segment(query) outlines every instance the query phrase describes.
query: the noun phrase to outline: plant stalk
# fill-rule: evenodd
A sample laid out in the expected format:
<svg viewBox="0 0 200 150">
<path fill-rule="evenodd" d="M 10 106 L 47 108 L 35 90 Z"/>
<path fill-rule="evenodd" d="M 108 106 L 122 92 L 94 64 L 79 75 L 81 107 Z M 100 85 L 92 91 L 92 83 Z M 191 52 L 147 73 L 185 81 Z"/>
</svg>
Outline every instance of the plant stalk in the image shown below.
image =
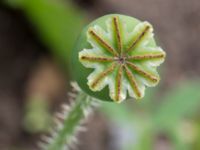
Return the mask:
<svg viewBox="0 0 200 150">
<path fill-rule="evenodd" d="M 64 122 L 58 124 L 58 128 L 56 130 L 54 135 L 47 146 L 46 146 L 45 150 L 65 150 L 69 149 L 69 148 L 73 142 L 73 140 L 76 140 L 76 134 L 79 130 L 81 127 L 81 125 L 84 120 L 88 115 L 91 109 L 93 101 L 91 97 L 86 94 L 82 92 L 79 92 L 73 103 L 66 112 L 63 112 L 67 115 L 64 118 Z"/>
</svg>

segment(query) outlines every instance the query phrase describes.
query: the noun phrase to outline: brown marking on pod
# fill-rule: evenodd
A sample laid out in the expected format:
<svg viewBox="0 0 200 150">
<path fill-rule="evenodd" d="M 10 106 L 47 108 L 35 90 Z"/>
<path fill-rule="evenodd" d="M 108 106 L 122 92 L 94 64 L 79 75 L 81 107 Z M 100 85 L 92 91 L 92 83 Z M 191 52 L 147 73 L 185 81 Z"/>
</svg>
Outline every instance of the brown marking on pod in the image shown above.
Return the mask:
<svg viewBox="0 0 200 150">
<path fill-rule="evenodd" d="M 122 79 L 123 65 L 120 65 L 120 66 L 117 73 L 116 82 L 116 89 L 117 87 L 116 92 L 116 101 L 119 101 L 120 99 L 119 100 L 121 92 Z"/>
<path fill-rule="evenodd" d="M 80 58 L 83 60 L 91 61 L 104 62 L 110 62 L 114 60 L 113 58 L 105 57 L 100 57 L 86 56 L 81 56 Z"/>
<path fill-rule="evenodd" d="M 131 67 L 129 68 L 131 68 L 139 74 L 145 77 L 154 82 L 158 82 L 159 81 L 158 77 L 154 76 L 147 72 L 141 69 L 137 66 L 134 64 L 130 62 L 126 62 L 127 65 Z"/>
<path fill-rule="evenodd" d="M 141 92 L 140 92 L 135 78 L 131 71 L 128 69 L 126 65 L 124 65 L 125 71 L 127 75 L 130 82 L 130 84 L 133 89 L 138 97 L 141 98 L 142 95 Z"/>
<path fill-rule="evenodd" d="M 96 39 L 97 42 L 105 47 L 107 51 L 114 55 L 114 56 L 118 56 L 118 54 L 115 49 L 111 46 L 103 39 L 94 31 L 91 29 L 88 31 L 91 36 L 95 39 Z"/>
<path fill-rule="evenodd" d="M 139 60 L 150 59 L 163 58 L 165 57 L 165 54 L 161 53 L 163 54 L 152 54 L 138 55 L 130 56 L 126 58 L 129 60 Z"/>
<path fill-rule="evenodd" d="M 114 70 L 116 66 L 116 63 L 114 63 L 105 70 L 98 75 L 95 80 L 94 79 L 91 85 L 92 88 L 94 89 L 103 78 L 104 78 Z"/>
<path fill-rule="evenodd" d="M 127 53 L 133 49 L 135 47 L 133 46 L 137 46 L 136 45 L 145 35 L 145 33 L 146 35 L 148 31 L 149 31 L 151 27 L 148 25 L 147 25 L 142 33 L 137 37 L 135 41 L 133 41 L 131 45 L 130 45 L 126 51 L 126 53 Z"/>
<path fill-rule="evenodd" d="M 119 23 L 119 18 L 117 17 L 113 17 L 114 26 L 116 34 L 118 47 L 119 53 L 120 55 L 122 51 L 122 42 L 120 30 Z"/>
</svg>

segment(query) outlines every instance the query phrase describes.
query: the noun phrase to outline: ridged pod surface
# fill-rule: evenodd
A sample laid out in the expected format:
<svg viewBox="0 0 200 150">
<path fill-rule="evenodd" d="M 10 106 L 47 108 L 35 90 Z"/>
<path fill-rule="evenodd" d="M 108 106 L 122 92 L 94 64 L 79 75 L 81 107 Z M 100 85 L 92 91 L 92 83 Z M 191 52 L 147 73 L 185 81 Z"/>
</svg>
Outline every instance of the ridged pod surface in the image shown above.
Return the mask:
<svg viewBox="0 0 200 150">
<path fill-rule="evenodd" d="M 111 14 L 99 18 L 91 23 L 83 30 L 73 51 L 72 62 L 72 70 L 73 76 L 83 91 L 96 98 L 102 100 L 120 102 L 128 98 L 132 97 L 136 99 L 140 99 L 144 96 L 145 90 L 145 86 L 151 87 L 157 85 L 160 79 L 156 69 L 164 60 L 166 54 L 156 43 L 153 37 L 153 28 L 151 24 L 147 22 L 142 22 L 132 17 L 116 14 Z"/>
</svg>

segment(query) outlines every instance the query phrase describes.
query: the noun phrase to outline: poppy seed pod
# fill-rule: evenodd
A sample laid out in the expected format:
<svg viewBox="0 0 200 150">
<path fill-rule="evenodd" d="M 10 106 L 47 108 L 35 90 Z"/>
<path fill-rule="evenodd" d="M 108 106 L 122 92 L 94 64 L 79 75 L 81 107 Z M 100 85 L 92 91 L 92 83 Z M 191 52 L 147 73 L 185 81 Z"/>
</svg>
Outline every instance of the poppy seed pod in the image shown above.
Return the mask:
<svg viewBox="0 0 200 150">
<path fill-rule="evenodd" d="M 156 69 L 164 60 L 166 55 L 162 48 L 156 45 L 156 43 L 153 37 L 153 28 L 151 24 L 147 22 L 142 22 L 132 17 L 116 14 L 111 14 L 99 18 L 88 25 L 82 32 L 74 48 L 72 58 L 72 70 L 73 76 L 79 85 L 81 89 L 89 95 L 101 100 L 113 101 L 118 103 L 128 98 L 132 97 L 136 99 L 141 99 L 144 95 L 145 91 L 145 87 L 151 87 L 157 85 L 160 79 Z"/>
</svg>

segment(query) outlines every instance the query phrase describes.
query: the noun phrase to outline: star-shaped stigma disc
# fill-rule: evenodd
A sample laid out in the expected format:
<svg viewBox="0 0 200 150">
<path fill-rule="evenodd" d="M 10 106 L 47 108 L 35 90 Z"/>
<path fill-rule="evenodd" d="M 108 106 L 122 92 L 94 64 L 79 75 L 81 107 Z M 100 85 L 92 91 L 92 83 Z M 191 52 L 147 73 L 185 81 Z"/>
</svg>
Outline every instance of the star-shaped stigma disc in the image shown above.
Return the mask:
<svg viewBox="0 0 200 150">
<path fill-rule="evenodd" d="M 90 49 L 83 49 L 79 54 L 79 61 L 87 68 L 93 68 L 94 70 L 88 77 L 88 84 L 89 88 L 93 91 L 98 91 L 102 90 L 105 86 L 109 86 L 109 95 L 111 99 L 117 102 L 120 102 L 127 98 L 127 92 L 129 95 L 129 97 L 133 97 L 137 99 L 142 98 L 144 95 L 145 86 L 155 86 L 159 81 L 159 76 L 155 68 L 160 65 L 164 60 L 165 56 L 165 52 L 159 47 L 154 44 L 151 44 L 153 40 L 153 29 L 151 25 L 147 22 L 141 22 L 136 25 L 131 28 L 133 29 L 128 28 L 126 22 L 119 16 L 115 16 L 109 18 L 106 23 L 106 30 L 98 25 L 95 25 L 89 28 L 87 32 L 87 41 L 90 43 L 91 47 Z"/>
</svg>

